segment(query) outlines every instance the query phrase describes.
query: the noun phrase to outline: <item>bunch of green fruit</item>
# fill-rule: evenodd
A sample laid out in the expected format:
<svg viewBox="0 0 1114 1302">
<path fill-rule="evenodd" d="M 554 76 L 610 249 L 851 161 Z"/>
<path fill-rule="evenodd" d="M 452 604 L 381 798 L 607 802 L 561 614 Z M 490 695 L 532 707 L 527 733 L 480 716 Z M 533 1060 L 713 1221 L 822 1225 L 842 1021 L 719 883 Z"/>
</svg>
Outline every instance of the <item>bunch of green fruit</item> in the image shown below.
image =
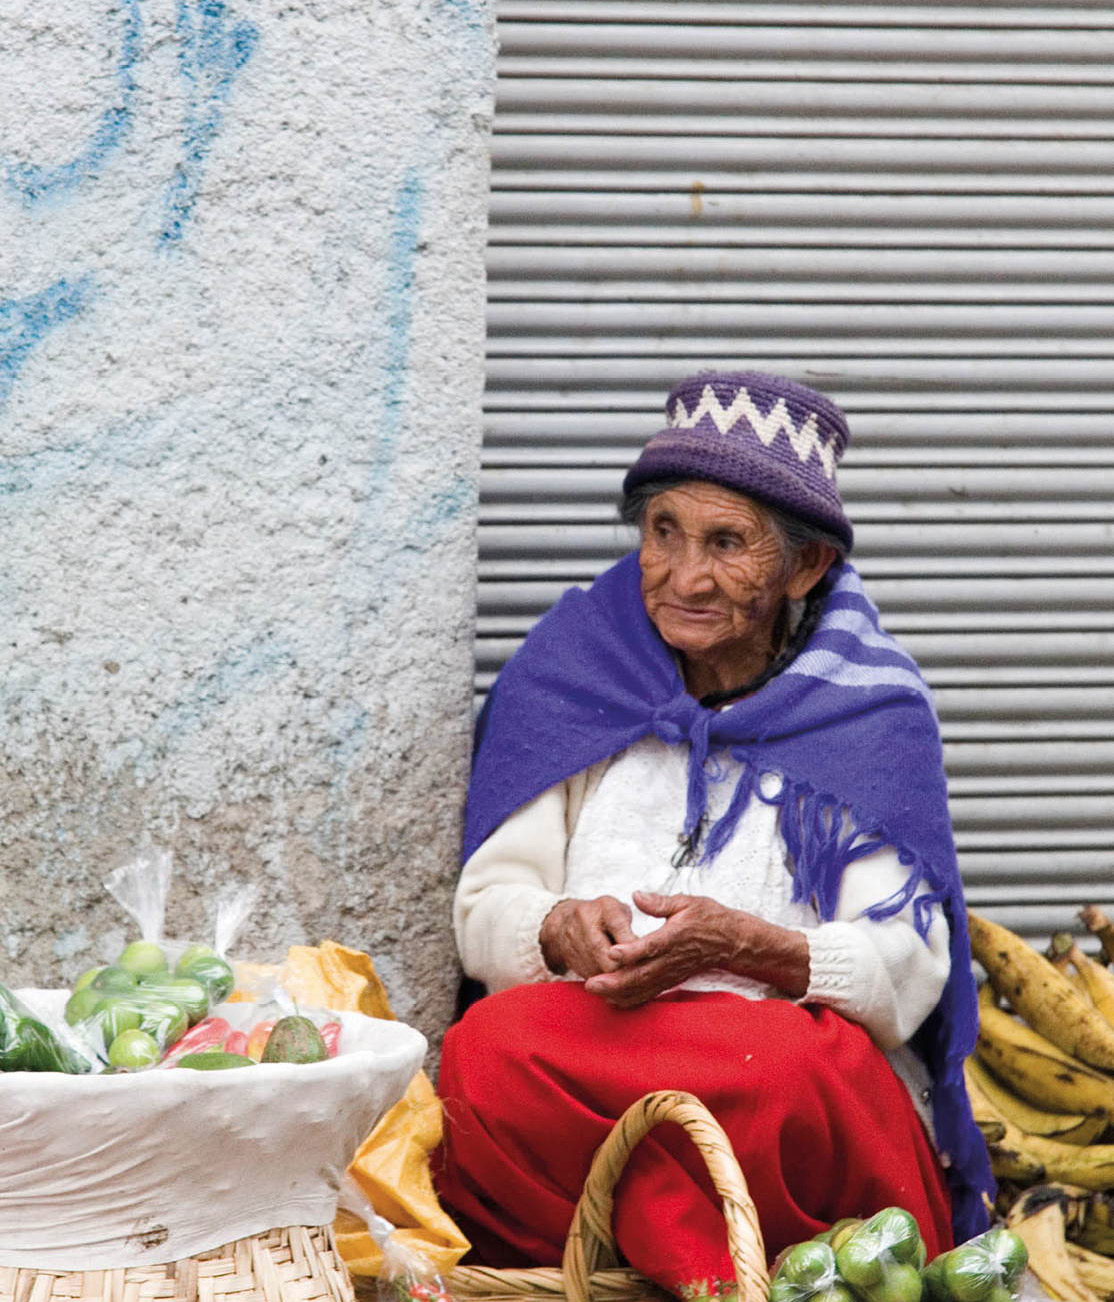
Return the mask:
<svg viewBox="0 0 1114 1302">
<path fill-rule="evenodd" d="M 1007 1228 L 995 1228 L 937 1257 L 924 1269 L 923 1277 L 927 1302 L 1014 1302 L 1019 1293 L 1021 1277 L 1028 1263 L 1028 1251 L 1022 1239 Z"/>
<path fill-rule="evenodd" d="M 164 948 L 152 941 L 138 941 L 128 945 L 111 965 L 89 970 L 79 978 L 64 1011 L 68 1024 L 83 1027 L 102 1041 L 109 1067 L 131 1070 L 154 1065 L 185 1031 L 208 1014 L 210 1006 L 226 998 L 235 982 L 230 965 L 206 945 L 191 945 L 184 950 L 172 971 Z"/>
<path fill-rule="evenodd" d="M 7 986 L 0 984 L 0 1071 L 60 1072 L 70 1074 L 80 1074 L 89 1071 L 90 1063 L 61 1040 L 50 1027 L 40 1020 Z"/>
<path fill-rule="evenodd" d="M 925 1249 L 914 1217 L 902 1208 L 888 1207 L 866 1220 L 849 1218 L 840 1221 L 814 1239 L 791 1247 L 779 1259 L 770 1293 L 770 1302 L 904 1302 L 922 1302 L 921 1270 L 925 1261 Z"/>
</svg>

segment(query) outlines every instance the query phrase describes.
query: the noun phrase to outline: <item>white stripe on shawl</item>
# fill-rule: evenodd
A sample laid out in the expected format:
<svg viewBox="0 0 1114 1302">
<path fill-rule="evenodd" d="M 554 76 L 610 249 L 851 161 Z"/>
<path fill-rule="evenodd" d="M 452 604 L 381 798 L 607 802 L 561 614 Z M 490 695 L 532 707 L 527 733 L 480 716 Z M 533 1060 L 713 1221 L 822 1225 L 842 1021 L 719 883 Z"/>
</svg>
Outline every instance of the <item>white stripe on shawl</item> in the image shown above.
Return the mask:
<svg viewBox="0 0 1114 1302">
<path fill-rule="evenodd" d="M 788 674 L 797 674 L 821 679 L 834 685 L 866 689 L 882 686 L 901 686 L 912 690 L 920 695 L 932 706 L 932 696 L 927 686 L 917 673 L 894 666 L 858 664 L 832 651 L 814 650 L 801 655 L 781 672 Z"/>
</svg>

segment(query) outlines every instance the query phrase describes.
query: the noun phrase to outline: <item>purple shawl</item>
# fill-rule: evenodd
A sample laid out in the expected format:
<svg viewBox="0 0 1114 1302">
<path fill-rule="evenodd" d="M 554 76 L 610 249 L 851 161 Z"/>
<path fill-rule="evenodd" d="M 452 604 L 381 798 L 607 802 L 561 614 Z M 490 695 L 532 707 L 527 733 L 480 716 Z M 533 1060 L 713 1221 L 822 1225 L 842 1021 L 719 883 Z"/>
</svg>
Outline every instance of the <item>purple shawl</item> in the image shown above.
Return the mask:
<svg viewBox="0 0 1114 1302">
<path fill-rule="evenodd" d="M 793 900 L 814 903 L 822 920 L 832 919 L 844 867 L 883 844 L 893 845 L 911 873 L 905 889 L 865 911 L 874 919 L 902 910 L 922 882 L 928 889 L 915 903 L 916 926 L 923 937 L 935 907 L 943 907 L 951 928 L 951 974 L 940 1000 L 913 1040 L 933 1075 L 935 1132 L 950 1184 L 957 1243 L 984 1230 L 988 1222 L 982 1192 L 994 1193 L 986 1146 L 972 1118 L 961 1071 L 964 1058 L 973 1050 L 978 1016 L 963 897 L 951 832 L 938 726 L 930 693 L 915 663 L 880 626 L 878 613 L 850 564 L 836 565 L 826 579 L 821 619 L 799 654 L 760 690 L 719 712 L 706 709 L 687 693 L 674 658 L 644 612 L 637 557 L 633 552 L 600 576 L 589 590 L 572 589 L 541 619 L 502 672 L 481 715 L 466 817 L 465 859 L 515 810 L 544 790 L 652 733 L 666 742 L 691 746 L 685 832 L 695 829 L 705 809 L 705 759 L 724 748 L 742 765 L 742 777 L 725 813 L 708 831 L 702 861 L 710 860 L 728 843 L 763 771 L 784 775 L 778 821 L 794 867 Z"/>
</svg>

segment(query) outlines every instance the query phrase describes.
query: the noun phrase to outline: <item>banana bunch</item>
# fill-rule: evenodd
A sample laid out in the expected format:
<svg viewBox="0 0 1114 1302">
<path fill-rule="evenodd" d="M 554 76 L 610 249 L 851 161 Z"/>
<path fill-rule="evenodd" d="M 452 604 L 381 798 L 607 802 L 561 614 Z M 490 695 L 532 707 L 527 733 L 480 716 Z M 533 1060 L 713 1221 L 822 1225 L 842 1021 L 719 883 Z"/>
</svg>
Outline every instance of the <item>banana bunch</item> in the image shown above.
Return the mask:
<svg viewBox="0 0 1114 1302">
<path fill-rule="evenodd" d="M 1047 1294 L 1060 1302 L 1110 1302 L 1114 1297 L 1114 1260 L 1089 1245 L 1086 1240 L 1111 1246 L 1114 1234 L 1109 1217 L 1111 1213 L 1110 1200 L 1104 1196 L 1061 1185 L 1039 1185 L 1027 1190 L 1017 1199 L 1006 1216 L 1007 1226 L 1024 1241 L 1029 1253 L 1028 1265 Z"/>
<path fill-rule="evenodd" d="M 1114 1141 L 1110 1127 L 1114 1112 L 1114 972 L 1082 952 L 1070 936 L 1056 938 L 1051 959 L 1039 953 L 1013 932 L 974 914 L 968 914 L 972 951 L 989 976 L 980 993 L 979 1032 L 975 1055 L 966 1064 L 967 1087 L 975 1118 L 987 1141 L 994 1176 L 1017 1189 L 1050 1181 L 1096 1193 L 1114 1189 Z M 1071 1249 L 1093 1252 L 1096 1248 L 1077 1239 Z"/>
</svg>

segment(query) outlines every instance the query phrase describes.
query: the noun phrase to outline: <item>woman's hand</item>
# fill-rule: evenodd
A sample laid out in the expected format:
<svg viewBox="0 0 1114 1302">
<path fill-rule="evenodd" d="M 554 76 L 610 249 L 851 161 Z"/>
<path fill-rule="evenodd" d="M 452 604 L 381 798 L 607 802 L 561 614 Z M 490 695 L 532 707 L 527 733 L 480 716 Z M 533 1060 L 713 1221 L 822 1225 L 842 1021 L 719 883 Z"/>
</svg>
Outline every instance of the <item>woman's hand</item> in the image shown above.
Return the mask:
<svg viewBox="0 0 1114 1302">
<path fill-rule="evenodd" d="M 615 970 L 618 961 L 611 955 L 615 946 L 634 941 L 635 937 L 631 929 L 631 911 L 628 905 L 611 896 L 603 896 L 589 900 L 571 899 L 560 901 L 546 916 L 539 931 L 539 941 L 544 959 L 550 970 L 560 975 L 570 971 L 583 978 Z"/>
<path fill-rule="evenodd" d="M 636 892 L 633 900 L 642 912 L 667 919 L 663 926 L 644 937 L 615 943 L 608 952 L 612 967 L 602 968 L 586 982 L 586 989 L 618 1007 L 636 1007 L 693 976 L 718 968 L 768 983 L 794 997 L 800 997 L 808 988 L 809 968 L 807 940 L 801 933 L 777 926 L 745 912 L 728 908 L 707 897 Z"/>
</svg>

